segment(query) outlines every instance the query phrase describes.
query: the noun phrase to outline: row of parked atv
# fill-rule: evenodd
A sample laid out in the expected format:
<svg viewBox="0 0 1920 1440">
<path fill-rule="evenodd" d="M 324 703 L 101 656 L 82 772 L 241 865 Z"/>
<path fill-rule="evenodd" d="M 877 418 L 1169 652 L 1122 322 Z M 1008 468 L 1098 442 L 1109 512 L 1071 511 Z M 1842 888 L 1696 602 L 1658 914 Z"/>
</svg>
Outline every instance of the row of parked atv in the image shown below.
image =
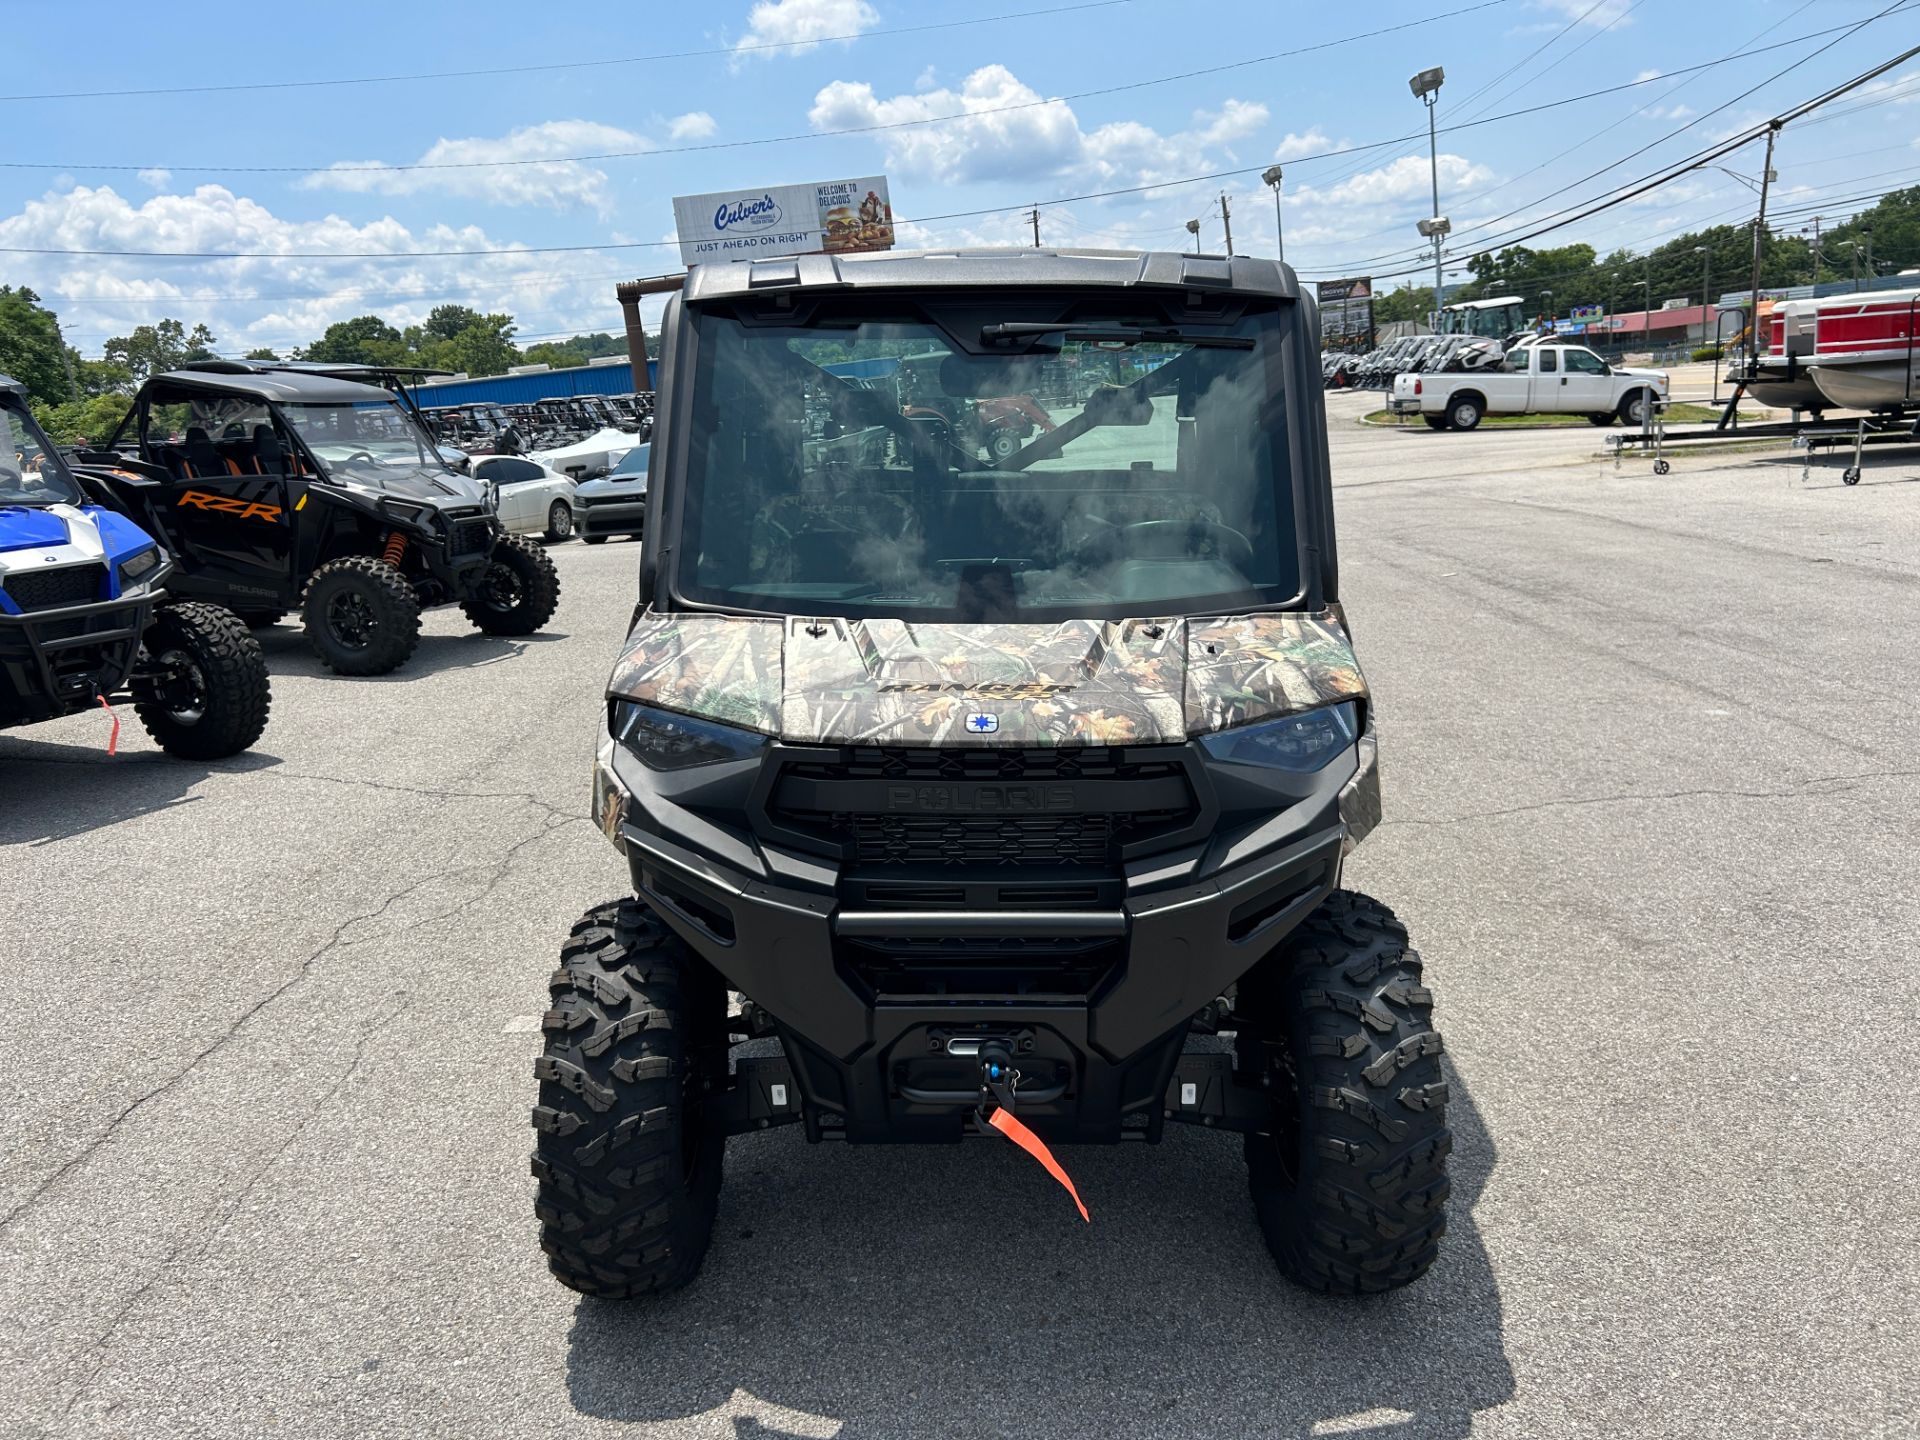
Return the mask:
<svg viewBox="0 0 1920 1440">
<path fill-rule="evenodd" d="M 454 604 L 485 634 L 519 637 L 540 630 L 557 610 L 560 586 L 555 567 L 537 541 L 502 529 L 495 485 L 450 468 L 395 375 L 363 367 L 208 360 L 148 379 L 116 433 L 103 444 L 63 454 L 38 429 L 19 383 L 0 375 L 0 729 L 128 702 L 157 743 L 176 756 L 209 761 L 248 749 L 265 728 L 271 699 L 263 650 L 251 631 L 298 611 L 307 640 L 324 665 L 341 675 L 372 676 L 395 670 L 415 651 L 423 609 Z"/>
<path fill-rule="evenodd" d="M 474 402 L 462 405 L 433 408 L 425 413 L 439 442 L 469 454 L 527 454 L 565 448 L 602 431 L 615 430 L 635 437 L 634 443 L 645 443 L 652 430 L 653 394 L 644 392 L 630 395 L 585 395 L 551 398 L 525 403 Z"/>
<path fill-rule="evenodd" d="M 1329 351 L 1323 354 L 1323 381 L 1326 389 L 1370 388 L 1390 389 L 1395 375 L 1411 373 L 1455 373 L 1503 369 L 1506 348 L 1501 341 L 1484 337 L 1460 335 L 1409 336 L 1362 354 Z"/>
</svg>

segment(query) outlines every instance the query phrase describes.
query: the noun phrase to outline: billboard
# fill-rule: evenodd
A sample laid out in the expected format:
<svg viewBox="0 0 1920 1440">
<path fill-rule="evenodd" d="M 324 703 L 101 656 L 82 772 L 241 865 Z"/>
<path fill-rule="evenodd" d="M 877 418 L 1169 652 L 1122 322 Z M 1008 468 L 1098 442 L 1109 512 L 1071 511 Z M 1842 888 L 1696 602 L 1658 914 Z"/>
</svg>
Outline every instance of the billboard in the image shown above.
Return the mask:
<svg viewBox="0 0 1920 1440">
<path fill-rule="evenodd" d="M 1318 282 L 1317 293 L 1321 315 L 1323 349 L 1364 351 L 1374 347 L 1373 293 L 1370 276 Z"/>
<path fill-rule="evenodd" d="M 683 263 L 689 265 L 818 252 L 837 253 L 890 249 L 894 240 L 893 222 L 885 177 L 862 178 L 675 197 L 673 205 Z"/>
</svg>

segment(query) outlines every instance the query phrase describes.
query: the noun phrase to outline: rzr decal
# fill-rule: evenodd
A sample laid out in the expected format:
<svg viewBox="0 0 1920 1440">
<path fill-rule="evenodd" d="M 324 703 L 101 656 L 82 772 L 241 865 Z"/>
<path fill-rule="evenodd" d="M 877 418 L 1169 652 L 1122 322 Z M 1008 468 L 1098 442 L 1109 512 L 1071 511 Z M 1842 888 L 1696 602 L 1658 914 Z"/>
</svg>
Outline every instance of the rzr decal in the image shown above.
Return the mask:
<svg viewBox="0 0 1920 1440">
<path fill-rule="evenodd" d="M 278 523 L 283 515 L 281 506 L 263 504 L 198 490 L 187 490 L 180 496 L 178 506 L 196 508 L 204 511 L 234 515 L 242 519 L 258 519 L 268 523 Z"/>
</svg>

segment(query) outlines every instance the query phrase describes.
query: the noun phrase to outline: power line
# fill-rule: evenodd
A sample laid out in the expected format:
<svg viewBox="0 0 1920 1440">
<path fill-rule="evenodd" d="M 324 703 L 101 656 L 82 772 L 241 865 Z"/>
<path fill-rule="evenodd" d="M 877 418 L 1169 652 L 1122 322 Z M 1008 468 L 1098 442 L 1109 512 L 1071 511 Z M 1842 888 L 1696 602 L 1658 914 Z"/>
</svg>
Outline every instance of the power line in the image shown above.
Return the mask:
<svg viewBox="0 0 1920 1440">
<path fill-rule="evenodd" d="M 532 74 L 613 67 L 784 50 L 829 43 L 953 29 L 1134 4 L 1138 0 L 1082 0 L 1078 3 L 964 19 L 854 32 L 789 41 L 743 43 L 732 46 L 604 59 L 388 75 L 214 85 L 170 85 L 166 87 L 8 94 L 0 94 L 0 103 L 84 99 L 139 98 L 187 94 L 219 94 L 268 90 L 278 92 L 301 89 L 360 86 L 500 76 L 523 77 Z"/>
<path fill-rule="evenodd" d="M 1147 79 L 985 109 L 899 121 L 696 144 L 562 156 L 520 157 L 481 161 L 386 164 L 221 165 L 169 163 L 0 161 L 0 169 L 137 173 L 144 170 L 165 170 L 176 173 L 255 174 L 302 173 L 342 174 L 494 169 L 708 152 L 953 123 L 1133 91 L 1235 71 L 1357 43 L 1511 4 L 1516 0 L 1479 0 L 1463 8 L 1298 48 Z"/>
<path fill-rule="evenodd" d="M 21 254 L 204 260 L 237 259 L 339 259 L 404 260 L 430 258 L 506 256 L 677 248 L 678 241 L 648 241 L 556 246 L 514 246 L 477 249 L 349 251 L 168 251 L 59 247 L 0 246 L 0 254 Z M 1258 165 L 1223 169 L 1132 186 L 918 217 L 897 217 L 898 226 L 925 226 L 937 221 L 972 218 L 1029 209 L 1036 203 L 1042 208 L 1133 195 L 1258 173 L 1266 166 Z M 1858 29 L 1859 22 L 1815 32 L 1712 61 L 1449 126 L 1440 127 L 1438 134 L 1450 134 L 1545 112 L 1720 65 L 1732 59 L 1746 58 L 1840 31 Z M 1392 147 L 1421 138 L 1416 132 L 1377 141 L 1346 145 L 1295 157 L 1289 164 L 1301 164 Z M 1900 9 L 1911 7 L 1917 0 L 1902 0 Z"/>
</svg>

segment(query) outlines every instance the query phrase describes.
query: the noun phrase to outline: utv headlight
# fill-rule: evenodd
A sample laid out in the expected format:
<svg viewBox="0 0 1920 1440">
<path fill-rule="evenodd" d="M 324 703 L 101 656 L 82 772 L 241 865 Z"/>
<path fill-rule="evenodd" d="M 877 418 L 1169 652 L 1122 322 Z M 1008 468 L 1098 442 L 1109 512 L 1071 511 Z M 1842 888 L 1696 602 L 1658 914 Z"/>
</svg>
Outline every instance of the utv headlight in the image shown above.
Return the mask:
<svg viewBox="0 0 1920 1440">
<path fill-rule="evenodd" d="M 647 767 L 657 771 L 673 771 L 728 761 L 752 758 L 769 743 L 766 736 L 727 725 L 624 701 L 615 701 L 610 724 L 615 738 Z"/>
<path fill-rule="evenodd" d="M 381 503 L 382 510 L 404 523 L 425 527 L 430 507 L 383 497 Z"/>
<path fill-rule="evenodd" d="M 1200 744 L 1213 759 L 1298 773 L 1313 773 L 1353 746 L 1358 734 L 1358 706 L 1352 701 L 1236 728 L 1200 737 Z"/>
<path fill-rule="evenodd" d="M 152 573 L 160 565 L 160 554 L 157 547 L 148 547 L 120 563 L 120 576 L 123 584 L 138 583 L 143 577 Z"/>
</svg>

